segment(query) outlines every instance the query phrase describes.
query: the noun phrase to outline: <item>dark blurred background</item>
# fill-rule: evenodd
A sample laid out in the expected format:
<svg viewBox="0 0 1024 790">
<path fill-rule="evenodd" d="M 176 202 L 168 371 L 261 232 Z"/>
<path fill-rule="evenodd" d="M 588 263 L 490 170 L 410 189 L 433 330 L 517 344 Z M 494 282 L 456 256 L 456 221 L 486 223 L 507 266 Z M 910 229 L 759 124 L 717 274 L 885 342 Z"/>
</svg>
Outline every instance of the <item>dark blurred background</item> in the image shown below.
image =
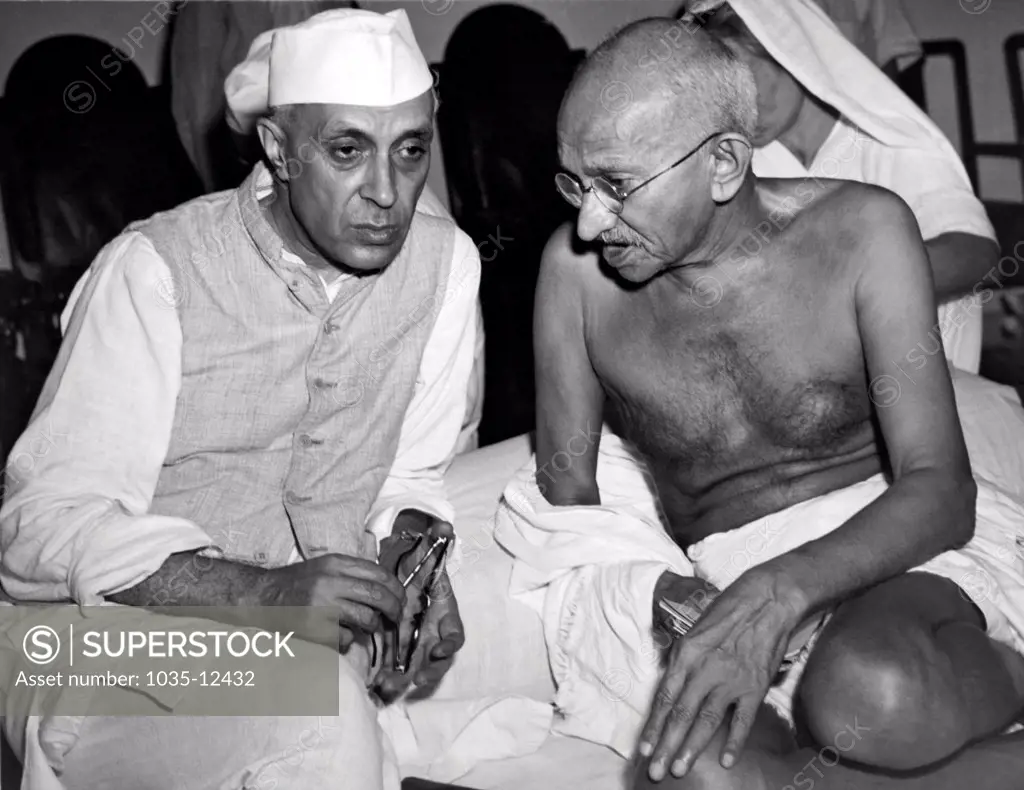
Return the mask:
<svg viewBox="0 0 1024 790">
<path fill-rule="evenodd" d="M 28 417 L 59 344 L 57 317 L 74 283 L 99 249 L 127 224 L 207 191 L 236 187 L 252 164 L 233 144 L 223 122 L 223 79 L 258 33 L 349 2 L 203 2 L 0 2 L 0 330 L 0 458 L 4 458 Z M 406 8 L 424 53 L 437 72 L 441 102 L 430 184 L 485 255 L 481 292 L 486 334 L 486 381 L 481 446 L 533 429 L 534 420 L 531 333 L 533 294 L 540 252 L 551 230 L 570 214 L 554 190 L 556 109 L 577 62 L 611 30 L 638 17 L 676 14 L 679 0 L 508 3 L 425 0 L 421 2 L 363 2 L 360 6 L 379 11 Z M 901 77 L 903 88 L 925 107 L 958 147 L 1009 256 L 1024 237 L 1024 90 L 1021 83 L 1024 4 L 1013 0 L 902 0 L 908 18 L 924 45 L 925 59 Z M 983 375 L 1024 386 L 1024 335 L 1020 291 L 1008 290 L 987 305 Z"/>
</svg>

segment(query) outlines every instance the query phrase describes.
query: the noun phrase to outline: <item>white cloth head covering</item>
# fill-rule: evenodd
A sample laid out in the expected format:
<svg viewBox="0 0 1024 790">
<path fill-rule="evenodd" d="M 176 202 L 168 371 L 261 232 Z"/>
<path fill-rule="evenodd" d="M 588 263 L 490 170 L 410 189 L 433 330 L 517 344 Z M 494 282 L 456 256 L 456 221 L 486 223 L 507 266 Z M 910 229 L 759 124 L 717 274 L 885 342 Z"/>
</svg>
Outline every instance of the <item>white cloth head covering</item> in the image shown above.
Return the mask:
<svg viewBox="0 0 1024 790">
<path fill-rule="evenodd" d="M 867 57 L 843 35 L 826 13 L 812 0 L 730 0 L 729 5 L 769 54 L 812 94 L 833 107 L 859 128 L 885 145 L 896 147 L 930 148 L 955 161 L 961 171 L 963 166 L 955 150 L 933 121 Z M 686 5 L 692 13 L 703 13 L 723 5 L 726 0 L 694 0 Z"/>
<path fill-rule="evenodd" d="M 338 9 L 318 14 L 301 23 L 264 32 L 253 41 L 246 59 L 233 69 L 225 81 L 229 126 L 242 133 L 250 132 L 258 118 L 274 107 L 292 104 L 343 104 L 377 107 L 393 106 L 416 97 L 431 89 L 433 82 L 432 75 L 417 43 L 405 11 L 397 10 L 384 14 L 365 10 Z"/>
</svg>

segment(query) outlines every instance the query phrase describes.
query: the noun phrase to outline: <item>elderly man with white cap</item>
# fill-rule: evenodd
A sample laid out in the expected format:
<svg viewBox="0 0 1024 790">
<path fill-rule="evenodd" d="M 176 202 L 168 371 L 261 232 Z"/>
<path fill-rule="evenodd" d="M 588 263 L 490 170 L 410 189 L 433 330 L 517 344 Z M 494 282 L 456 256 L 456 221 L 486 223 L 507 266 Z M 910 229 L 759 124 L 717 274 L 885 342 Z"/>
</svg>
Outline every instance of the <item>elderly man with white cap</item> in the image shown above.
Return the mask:
<svg viewBox="0 0 1024 790">
<path fill-rule="evenodd" d="M 132 225 L 105 247 L 76 288 L 63 318 L 64 343 L 32 419 L 12 454 L 32 452 L 33 464 L 9 466 L 3 511 L 0 583 L 15 600 L 203 606 L 274 605 L 328 607 L 340 617 L 341 718 L 289 770 L 274 778 L 276 787 L 396 788 L 399 779 L 366 689 L 387 701 L 415 686 L 428 689 L 440 680 L 465 638 L 454 595 L 424 596 L 430 583 L 447 584 L 438 554 L 423 564 L 427 544 L 454 537 L 442 476 L 453 455 L 465 412 L 475 344 L 480 260 L 471 240 L 424 194 L 436 108 L 431 75 L 404 12 L 337 10 L 259 36 L 225 83 L 234 124 L 255 124 L 267 158 L 237 190 L 212 194 Z M 9 737 L 21 746 L 28 786 L 66 787 L 252 787 L 259 768 L 282 758 L 311 723 L 298 719 L 88 718 L 6 725 Z M 63 437 L 41 454 L 30 451 L 42 436 Z M 385 666 L 376 653 L 402 657 Z"/>
</svg>

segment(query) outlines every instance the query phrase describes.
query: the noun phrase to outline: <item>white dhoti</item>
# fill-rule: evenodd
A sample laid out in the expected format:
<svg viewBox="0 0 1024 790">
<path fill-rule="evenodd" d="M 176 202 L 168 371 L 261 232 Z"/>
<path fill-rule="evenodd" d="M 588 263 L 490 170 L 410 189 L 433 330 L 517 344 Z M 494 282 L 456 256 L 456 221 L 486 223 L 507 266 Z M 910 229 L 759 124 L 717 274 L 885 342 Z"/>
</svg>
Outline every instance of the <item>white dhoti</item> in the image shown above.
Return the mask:
<svg viewBox="0 0 1024 790">
<path fill-rule="evenodd" d="M 988 635 L 1024 654 L 1024 500 L 1014 500 L 996 488 L 979 480 L 976 528 L 974 538 L 962 549 L 946 552 L 913 569 L 942 576 L 958 584 L 966 596 L 976 604 L 985 616 Z M 748 568 L 760 564 L 829 533 L 884 493 L 889 485 L 880 474 L 852 486 L 803 502 L 730 532 L 713 535 L 686 551 L 694 566 L 696 575 L 723 590 Z M 791 725 L 793 698 L 811 651 L 807 651 L 770 690 L 765 700 Z"/>
<path fill-rule="evenodd" d="M 654 585 L 665 570 L 704 578 L 724 589 L 745 570 L 834 530 L 886 490 L 887 484 L 880 476 L 798 504 L 739 529 L 711 536 L 684 553 L 669 537 L 660 523 L 647 478 L 618 436 L 604 432 L 597 472 L 603 507 L 551 507 L 537 488 L 533 461 L 524 466 L 509 485 L 497 517 L 496 536 L 515 558 L 511 594 L 542 615 L 552 670 L 558 689 L 555 700 L 561 714 L 553 731 L 606 745 L 628 759 L 632 757 L 660 676 L 660 650 L 652 631 Z M 962 550 L 946 552 L 917 568 L 954 580 L 985 614 L 989 634 L 1024 654 L 1024 412 L 1013 390 L 956 370 L 952 371 L 959 412 L 978 489 L 976 536 Z M 796 664 L 766 699 L 786 717 L 803 664 Z"/>
</svg>

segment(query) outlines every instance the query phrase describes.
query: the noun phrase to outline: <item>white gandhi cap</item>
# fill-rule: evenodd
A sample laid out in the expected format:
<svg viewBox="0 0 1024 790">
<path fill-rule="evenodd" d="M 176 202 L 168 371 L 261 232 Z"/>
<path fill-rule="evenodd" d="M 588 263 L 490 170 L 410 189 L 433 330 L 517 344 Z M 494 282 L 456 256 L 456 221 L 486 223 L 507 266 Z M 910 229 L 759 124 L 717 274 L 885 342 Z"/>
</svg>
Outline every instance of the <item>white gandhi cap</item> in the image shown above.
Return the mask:
<svg viewBox="0 0 1024 790">
<path fill-rule="evenodd" d="M 318 14 L 299 24 L 264 32 L 253 41 L 246 59 L 232 70 L 225 82 L 229 125 L 243 134 L 252 130 L 257 119 L 274 107 L 292 104 L 339 104 L 381 107 L 396 105 L 416 97 L 431 89 L 433 82 L 431 72 L 417 44 L 405 10 L 398 10 L 383 14 L 365 10 L 339 9 Z"/>
</svg>

